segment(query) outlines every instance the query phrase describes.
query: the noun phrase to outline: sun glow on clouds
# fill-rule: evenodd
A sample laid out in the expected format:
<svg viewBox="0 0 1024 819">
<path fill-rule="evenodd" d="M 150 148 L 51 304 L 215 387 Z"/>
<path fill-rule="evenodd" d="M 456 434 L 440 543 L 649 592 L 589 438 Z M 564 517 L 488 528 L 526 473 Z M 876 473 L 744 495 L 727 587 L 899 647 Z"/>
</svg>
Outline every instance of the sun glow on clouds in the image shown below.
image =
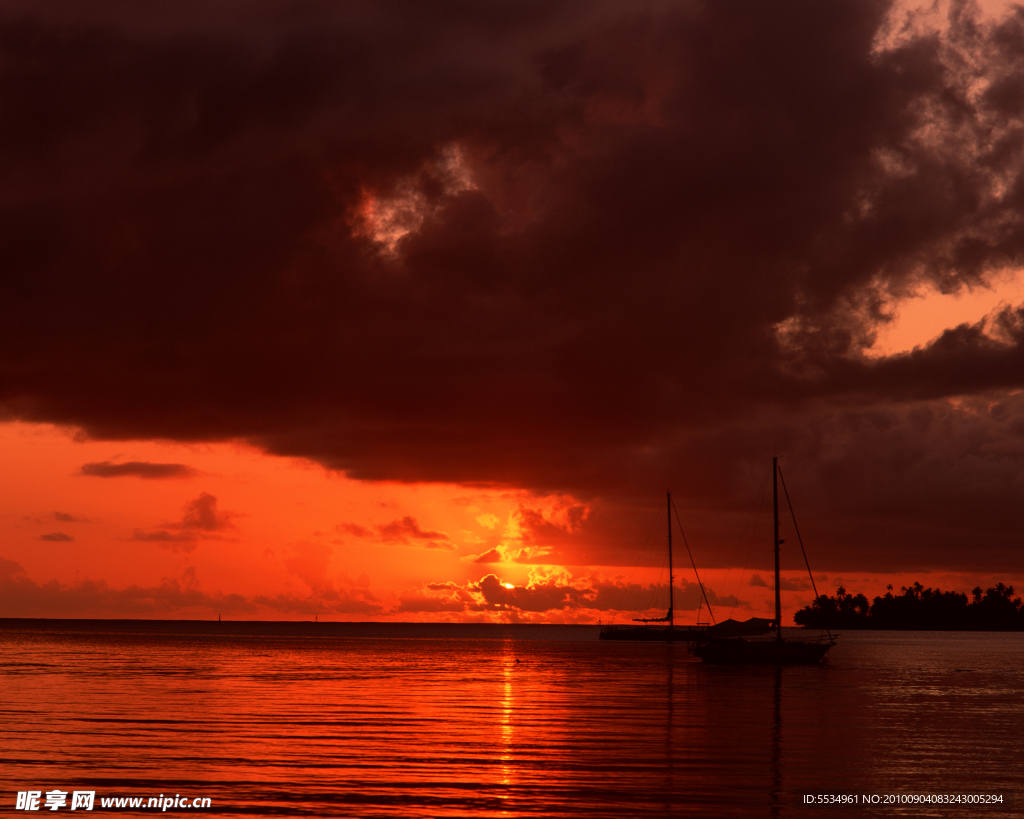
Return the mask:
<svg viewBox="0 0 1024 819">
<path fill-rule="evenodd" d="M 547 622 L 627 621 L 634 616 L 662 616 L 667 606 L 666 567 L 635 567 L 635 551 L 621 567 L 586 565 L 604 525 L 592 526 L 593 508 L 567 496 L 540 497 L 523 491 L 446 485 L 358 482 L 303 461 L 276 458 L 244 445 L 87 441 L 56 427 L 15 423 L 0 425 L 0 441 L 7 468 L 0 473 L 0 616 L 201 618 L 361 620 L 372 619 Z M 717 618 L 770 615 L 773 596 L 762 574 L 700 567 Z M 821 592 L 833 592 L 836 582 L 871 596 L 920 578 L 903 576 L 818 579 Z M 682 623 L 695 620 L 703 595 L 688 571 L 677 570 L 675 608 Z M 810 602 L 811 592 L 801 572 L 786 572 L 782 603 L 787 614 Z M 943 582 L 944 586 L 970 588 L 976 581 Z M 87 464 L 104 464 L 104 469 L 82 470 Z"/>
<path fill-rule="evenodd" d="M 432 484 L 367 483 L 351 480 L 307 462 L 272 457 L 248 446 L 228 443 L 190 445 L 143 441 L 95 442 L 50 425 L 0 424 L 0 440 L 7 466 L 1 477 L 4 579 L 17 587 L 19 608 L 3 611 L 0 616 L 214 616 L 219 611 L 249 618 L 287 619 L 319 613 L 340 619 L 449 617 L 489 608 L 478 585 L 497 571 L 506 592 L 531 583 L 531 559 L 544 551 L 537 534 L 544 527 L 567 534 L 586 509 L 569 497 L 540 497 L 519 491 Z"/>
<path fill-rule="evenodd" d="M 0 616 L 167 617 L 294 619 L 514 620 L 526 622 L 590 622 L 662 606 L 664 570 L 656 568 L 634 570 L 629 577 L 583 565 L 594 533 L 586 529 L 592 509 L 568 496 L 541 497 L 522 491 L 430 484 L 371 483 L 354 481 L 306 462 L 268 456 L 251 447 L 229 443 L 188 445 L 145 441 L 95 442 L 50 425 L 0 424 L 0 441 L 8 466 L 0 477 L 2 544 L 0 552 Z M 696 608 L 695 585 L 679 579 L 677 609 Z M 577 566 L 551 564 L 548 556 L 556 552 Z M 104 464 L 104 469 L 82 469 L 88 464 Z M 745 606 L 756 595 L 743 594 Z"/>
<path fill-rule="evenodd" d="M 466 162 L 462 149 L 456 144 L 450 144 L 440 150 L 434 160 L 426 165 L 419 174 L 410 175 L 397 180 L 388 193 L 379 193 L 363 188 L 360 202 L 351 218 L 353 234 L 373 239 L 384 255 L 396 255 L 399 241 L 405 236 L 416 231 L 430 215 L 438 210 L 443 199 L 477 188 Z M 439 187 L 443 196 L 429 196 L 430 182 Z"/>
</svg>

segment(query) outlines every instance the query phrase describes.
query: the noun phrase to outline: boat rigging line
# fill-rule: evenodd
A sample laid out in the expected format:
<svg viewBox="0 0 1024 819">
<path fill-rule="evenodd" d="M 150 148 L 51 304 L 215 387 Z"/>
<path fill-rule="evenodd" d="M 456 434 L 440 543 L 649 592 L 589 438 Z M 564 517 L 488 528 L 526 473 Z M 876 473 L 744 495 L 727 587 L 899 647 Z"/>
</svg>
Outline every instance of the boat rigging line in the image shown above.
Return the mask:
<svg viewBox="0 0 1024 819">
<path fill-rule="evenodd" d="M 804 559 L 816 600 L 819 596 L 817 591 L 816 586 L 799 530 L 797 522 L 782 472 L 780 465 L 777 468 L 793 523 L 795 531 Z M 832 637 L 830 629 L 826 628 L 830 640 Z"/>
<path fill-rule="evenodd" d="M 691 563 L 695 576 L 700 587 L 704 601 L 707 605 L 712 622 L 718 623 L 713 613 L 712 608 L 707 596 L 705 588 L 700 578 L 689 546 L 679 518 L 678 511 L 674 503 L 670 500 L 673 511 Z"/>
</svg>

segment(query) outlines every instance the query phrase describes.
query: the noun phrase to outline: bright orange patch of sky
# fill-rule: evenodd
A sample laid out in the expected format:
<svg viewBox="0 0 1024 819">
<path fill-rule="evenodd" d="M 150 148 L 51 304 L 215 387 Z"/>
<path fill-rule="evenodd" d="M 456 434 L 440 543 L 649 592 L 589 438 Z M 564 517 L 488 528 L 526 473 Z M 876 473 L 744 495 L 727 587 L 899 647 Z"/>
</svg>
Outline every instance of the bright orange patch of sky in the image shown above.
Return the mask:
<svg viewBox="0 0 1024 819">
<path fill-rule="evenodd" d="M 915 296 L 905 299 L 896 306 L 894 321 L 880 328 L 875 344 L 869 353 L 874 356 L 886 356 L 908 351 L 925 345 L 939 336 L 945 330 L 964 323 L 975 325 L 1002 307 L 1024 304 L 1024 271 L 1010 271 L 995 279 L 990 287 L 978 287 L 946 295 L 931 287 L 922 289 Z"/>
</svg>

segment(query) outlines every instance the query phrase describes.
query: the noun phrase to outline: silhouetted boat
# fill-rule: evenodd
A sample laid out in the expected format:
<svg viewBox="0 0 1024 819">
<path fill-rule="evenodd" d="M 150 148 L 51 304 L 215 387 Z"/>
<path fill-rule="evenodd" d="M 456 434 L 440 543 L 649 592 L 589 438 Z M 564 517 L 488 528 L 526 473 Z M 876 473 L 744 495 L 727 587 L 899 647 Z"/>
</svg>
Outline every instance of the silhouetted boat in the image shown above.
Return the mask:
<svg viewBox="0 0 1024 819">
<path fill-rule="evenodd" d="M 716 627 L 709 630 L 704 640 L 693 645 L 692 652 L 706 662 L 724 664 L 758 664 L 781 665 L 815 664 L 820 662 L 836 642 L 831 633 L 815 641 L 791 640 L 783 639 L 781 621 L 781 608 L 779 554 L 778 473 L 777 457 L 772 459 L 774 535 L 775 616 L 773 621 L 769 621 L 774 629 L 774 637 L 766 639 L 750 639 L 740 636 L 715 636 Z"/>
<path fill-rule="evenodd" d="M 625 625 L 607 625 L 602 627 L 599 639 L 630 641 L 684 641 L 692 643 L 699 640 L 703 640 L 707 627 L 699 624 L 691 626 L 676 626 L 674 620 L 672 557 L 672 531 L 671 520 L 672 512 L 671 495 L 667 492 L 668 534 L 669 598 L 669 608 L 665 616 L 660 618 L 636 618 L 634 622 L 643 623 L 643 626 Z"/>
</svg>

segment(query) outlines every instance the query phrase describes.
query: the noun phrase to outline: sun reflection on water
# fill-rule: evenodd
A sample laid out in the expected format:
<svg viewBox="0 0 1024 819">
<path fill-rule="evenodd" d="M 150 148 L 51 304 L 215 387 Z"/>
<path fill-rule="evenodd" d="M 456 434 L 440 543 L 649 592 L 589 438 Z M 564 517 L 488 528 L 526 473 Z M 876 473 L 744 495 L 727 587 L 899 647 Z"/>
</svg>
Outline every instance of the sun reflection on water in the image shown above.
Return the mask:
<svg viewBox="0 0 1024 819">
<path fill-rule="evenodd" d="M 513 683 L 513 677 L 518 660 L 514 657 L 513 648 L 511 641 L 505 641 L 503 648 L 502 662 L 503 682 L 503 695 L 501 707 L 501 756 L 502 784 L 507 787 L 513 786 L 516 779 L 514 761 L 514 713 L 515 707 Z"/>
<path fill-rule="evenodd" d="M 493 816 L 632 817 L 789 815 L 790 795 L 798 790 L 937 793 L 936 789 L 1020 791 L 1019 737 L 1024 728 L 1024 677 L 1019 666 L 1024 638 L 1015 634 L 853 634 L 825 667 L 775 669 L 705 667 L 676 645 L 605 644 L 594 639 L 559 640 L 549 627 L 493 627 L 494 639 L 467 638 L 469 626 L 426 631 L 418 626 L 372 639 L 356 624 L 342 638 L 286 638 L 263 632 L 233 635 L 33 632 L 0 628 L 0 688 L 6 704 L 0 743 L 16 750 L 0 772 L 7 793 L 29 781 L 90 789 L 138 794 L 190 784 L 239 815 L 374 816 L 407 819 Z"/>
</svg>

